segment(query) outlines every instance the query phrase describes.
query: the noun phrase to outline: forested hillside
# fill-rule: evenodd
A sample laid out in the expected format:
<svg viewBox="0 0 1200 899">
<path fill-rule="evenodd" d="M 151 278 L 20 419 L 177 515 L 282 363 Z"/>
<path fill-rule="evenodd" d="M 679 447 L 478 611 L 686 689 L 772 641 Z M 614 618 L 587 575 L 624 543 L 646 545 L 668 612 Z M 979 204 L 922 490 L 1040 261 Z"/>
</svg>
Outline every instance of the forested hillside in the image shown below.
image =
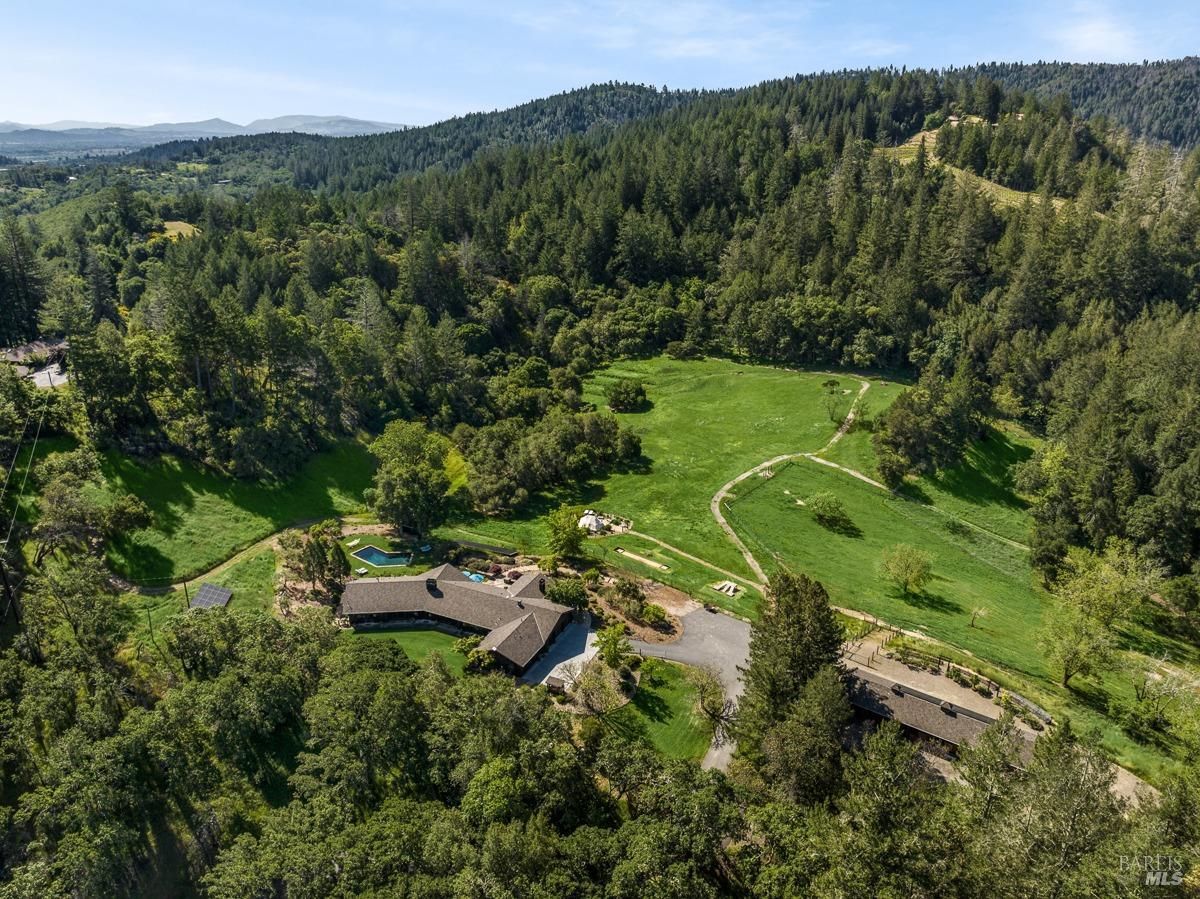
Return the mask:
<svg viewBox="0 0 1200 899">
<path fill-rule="evenodd" d="M 72 336 L 76 384 L 98 437 L 128 445 L 161 442 L 241 475 L 291 471 L 324 436 L 415 414 L 456 435 L 465 453 L 496 478 L 478 497 L 489 510 L 511 509 L 533 490 L 571 478 L 567 459 L 499 471 L 484 458 L 517 458 L 496 449 L 534 440 L 516 421 L 534 414 L 573 448 L 593 426 L 579 415 L 579 376 L 605 358 L 657 351 L 732 354 L 770 362 L 902 369 L 921 374 L 921 385 L 876 434 L 892 478 L 950 463 L 984 414 L 1007 414 L 1087 455 L 1097 433 L 1075 425 L 1080 392 L 1111 353 L 1138 353 L 1124 335 L 1147 317 L 1172 334 L 1189 329 L 1197 298 L 1197 160 L 1135 143 L 1121 130 L 1097 131 L 1059 102 L 1047 106 L 986 79 L 948 84 L 927 72 L 783 80 L 693 103 L 592 136 L 483 152 L 460 169 L 393 178 L 364 192 L 315 193 L 274 186 L 243 202 L 197 193 L 149 196 L 120 181 L 66 233 L 44 241 L 36 266 L 20 227 L 12 228 L 0 264 L 12 286 L 9 337 L 28 336 L 39 305 L 44 331 Z M 1200 537 L 1185 467 L 1197 442 L 1184 415 L 1167 449 L 1103 455 L 1103 466 L 1070 466 L 1060 487 L 1074 502 L 1046 502 L 1036 543 L 1047 572 L 1069 544 L 1124 536 L 1150 547 L 1175 574 L 1189 573 Z M 1028 195 L 1026 203 L 1001 207 L 933 159 Z M 910 163 L 874 152 L 925 127 L 939 129 Z M 1127 402 L 1111 425 L 1143 434 L 1138 447 L 1156 446 L 1155 427 Z M 199 230 L 188 240 L 154 233 L 162 220 L 183 220 Z M 370 139 L 345 146 L 367 154 L 353 164 L 373 171 Z M 1111 502 L 1114 514 L 1096 517 L 1081 506 Z M 612 461 L 633 450 L 610 443 L 600 457 Z M 1189 366 L 1169 370 L 1185 396 Z M 1129 519 L 1135 504 L 1153 503 L 1157 512 Z"/>
<path fill-rule="evenodd" d="M 297 134 L 274 134 L 221 139 L 168 142 L 133 155 L 132 160 L 184 162 L 195 160 L 220 162 L 231 157 L 243 163 L 251 159 L 257 167 L 288 170 L 296 186 L 306 188 L 322 187 L 333 190 L 363 190 L 400 174 L 436 167 L 452 171 L 483 150 L 546 142 L 643 117 L 651 116 L 690 102 L 703 94 L 693 91 L 663 91 L 639 85 L 611 83 L 575 90 L 501 111 L 474 113 L 432 125 L 364 137 L 334 139 Z"/>
<path fill-rule="evenodd" d="M 647 468 L 638 434 L 584 398 L 584 378 L 609 361 L 661 354 L 886 375 L 912 385 L 887 410 L 863 417 L 886 485 L 919 489 L 918 476 L 950 472 L 996 420 L 1026 430 L 1038 447 L 1018 477 L 1036 523 L 1027 548 L 1038 579 L 1065 594 L 1044 606 L 1075 656 L 1061 666 L 1062 686 L 1112 654 L 1115 628 L 1155 586 L 1141 652 L 1159 654 L 1161 637 L 1194 644 L 1200 556 L 1200 155 L 1139 141 L 1123 128 L 984 77 L 888 70 L 780 80 L 722 94 L 677 94 L 614 85 L 397 135 L 329 141 L 288 136 L 188 144 L 86 171 L 51 205 L 62 171 L 23 174 L 48 209 L 0 227 L 0 341 L 68 337 L 70 389 L 44 392 L 0 368 L 0 461 L 8 470 L 27 428 L 79 448 L 32 462 L 37 520 L 3 506 L 16 531 L 8 556 L 27 614 L 0 656 L 0 899 L 193 892 L 215 897 L 384 896 L 1132 896 L 1140 884 L 1113 874 L 1117 855 L 1197 855 L 1198 739 L 1183 688 L 1166 698 L 1144 679 L 1133 714 L 1080 689 L 1097 714 L 1132 714 L 1174 760 L 1160 799 L 1134 812 L 1118 801 L 1095 738 L 1062 723 L 1021 763 L 1009 719 L 958 762 L 959 782 L 937 783 L 892 726 L 847 749 L 845 686 L 835 665 L 844 635 L 820 583 L 785 572 L 774 577 L 754 628 L 743 716 L 701 708 L 740 741 L 730 776 L 664 760 L 599 717 L 570 719 L 547 694 L 479 673 L 455 679 L 436 659 L 418 668 L 392 643 L 348 643 L 320 610 L 293 608 L 286 620 L 218 612 L 178 616 L 133 644 L 134 613 L 102 565 L 106 543 L 146 521 L 144 503 L 97 495 L 98 454 L 180 457 L 219 478 L 281 483 L 329 443 L 383 434 L 376 489 L 411 507 L 447 494 L 449 459 L 460 469 L 464 508 L 495 521 L 613 470 Z M 241 196 L 218 187 L 224 165 L 245 173 Z M 905 585 L 900 603 L 929 602 Z"/>
<path fill-rule="evenodd" d="M 1031 92 L 1046 100 L 1064 95 L 1080 115 L 1086 118 L 1104 116 L 1140 137 L 1168 142 L 1182 148 L 1193 148 L 1200 142 L 1200 57 L 1191 56 L 1184 59 L 1133 64 L 1042 62 L 1028 64 L 1014 63 L 995 63 L 970 67 L 961 72 L 967 76 L 977 75 L 991 78 L 1011 88 Z"/>
</svg>

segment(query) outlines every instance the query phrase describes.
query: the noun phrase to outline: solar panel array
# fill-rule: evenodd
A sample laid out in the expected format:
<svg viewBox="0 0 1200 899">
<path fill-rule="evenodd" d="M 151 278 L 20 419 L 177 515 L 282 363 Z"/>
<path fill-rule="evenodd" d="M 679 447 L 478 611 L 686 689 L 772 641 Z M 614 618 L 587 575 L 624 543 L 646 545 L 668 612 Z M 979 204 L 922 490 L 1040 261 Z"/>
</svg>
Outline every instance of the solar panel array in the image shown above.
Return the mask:
<svg viewBox="0 0 1200 899">
<path fill-rule="evenodd" d="M 228 604 L 232 596 L 232 591 L 224 587 L 209 583 L 203 583 L 192 599 L 190 608 L 206 608 L 223 607 Z"/>
</svg>

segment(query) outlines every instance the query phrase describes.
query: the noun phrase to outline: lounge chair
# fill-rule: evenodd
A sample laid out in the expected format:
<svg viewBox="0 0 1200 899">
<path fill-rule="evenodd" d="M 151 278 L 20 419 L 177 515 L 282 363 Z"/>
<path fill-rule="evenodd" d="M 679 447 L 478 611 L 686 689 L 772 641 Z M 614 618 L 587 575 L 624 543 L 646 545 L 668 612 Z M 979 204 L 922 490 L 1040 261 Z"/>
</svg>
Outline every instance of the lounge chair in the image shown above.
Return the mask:
<svg viewBox="0 0 1200 899">
<path fill-rule="evenodd" d="M 350 541 L 346 544 L 347 548 L 352 548 L 356 547 L 360 544 L 361 540 L 357 538 Z"/>
<path fill-rule="evenodd" d="M 360 576 L 364 576 L 368 574 L 368 569 L 365 567 L 360 567 L 355 569 L 355 573 Z"/>
</svg>

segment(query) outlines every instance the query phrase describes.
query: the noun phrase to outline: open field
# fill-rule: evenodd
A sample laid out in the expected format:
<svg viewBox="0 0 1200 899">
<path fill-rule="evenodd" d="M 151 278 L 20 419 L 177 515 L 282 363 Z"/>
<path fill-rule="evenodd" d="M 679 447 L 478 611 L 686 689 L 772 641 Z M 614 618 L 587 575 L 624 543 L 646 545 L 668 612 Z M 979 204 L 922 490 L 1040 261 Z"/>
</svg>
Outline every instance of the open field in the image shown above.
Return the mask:
<svg viewBox="0 0 1200 899">
<path fill-rule="evenodd" d="M 777 470 L 773 478 L 760 482 L 727 505 L 727 518 L 768 570 L 784 565 L 806 573 L 825 583 L 835 604 L 871 613 L 896 626 L 921 631 L 1016 669 L 1040 676 L 1044 669 L 1032 636 L 1040 625 L 1044 596 L 1035 590 L 1025 552 L 915 501 L 896 497 L 835 470 L 802 459 Z M 876 568 L 883 550 L 903 541 L 930 553 L 935 579 L 922 595 L 906 596 L 883 579 Z M 822 526 L 797 502 L 825 490 L 842 500 L 852 526 L 837 533 Z M 988 617 L 969 628 L 970 612 L 979 605 L 989 608 Z"/>
<path fill-rule="evenodd" d="M 928 163 L 944 168 L 963 184 L 988 195 L 998 206 L 1021 207 L 1027 200 L 1039 205 L 1043 197 L 1037 193 L 1017 190 L 980 177 L 961 168 L 944 163 L 937 158 L 935 152 L 937 132 L 932 130 L 918 133 L 898 147 L 879 147 L 875 152 L 893 157 L 902 163 L 909 163 L 916 160 L 921 140 L 925 141 Z M 1055 209 L 1059 209 L 1067 202 L 1059 197 L 1053 197 L 1051 201 Z M 959 127 L 982 127 L 981 123 L 966 122 Z"/>
<path fill-rule="evenodd" d="M 356 512 L 362 508 L 362 491 L 369 485 L 373 461 L 361 443 L 345 442 L 312 458 L 293 479 L 279 484 L 232 480 L 171 456 L 142 463 L 111 452 L 105 456 L 104 475 L 111 490 L 132 493 L 148 504 L 154 517 L 152 525 L 110 545 L 109 562 L 115 571 L 135 582 L 152 585 L 177 581 L 205 572 L 243 548 L 294 523 Z"/>
<path fill-rule="evenodd" d="M 270 614 L 274 601 L 277 558 L 273 550 L 264 550 L 233 563 L 222 571 L 204 580 L 232 589 L 234 595 L 227 608 L 233 612 L 251 614 Z M 153 639 L 170 619 L 186 611 L 187 602 L 183 588 L 176 588 L 166 593 L 150 595 L 128 594 L 126 602 L 131 611 L 133 630 L 130 641 L 134 653 L 146 652 L 153 648 Z M 194 593 L 197 585 L 188 588 Z"/>
<path fill-rule="evenodd" d="M 1168 747 L 1135 743 L 1107 714 L 1110 699 L 1133 699 L 1130 669 L 1120 667 L 1095 679 L 1079 679 L 1066 691 L 1045 665 L 1039 639 L 1043 618 L 1058 600 L 1038 588 L 1025 551 L 1011 542 L 1024 537 L 1028 516 L 1004 472 L 1008 464 L 1029 454 L 1026 438 L 996 431 L 973 449 L 963 465 L 934 479 L 920 479 L 895 496 L 835 470 L 799 459 L 728 506 L 726 516 L 768 570 L 783 563 L 823 582 L 835 604 L 867 612 L 895 626 L 923 633 L 939 643 L 924 648 L 976 669 L 1043 706 L 1059 720 L 1070 716 L 1082 730 L 1095 729 L 1110 756 L 1136 773 L 1155 782 L 1170 765 Z M 1181 639 L 1164 636 L 1136 619 L 1120 630 L 1121 658 L 1134 670 L 1161 656 L 1194 671 L 1200 669 L 1200 652 Z M 884 580 L 877 568 L 883 550 L 901 542 L 916 546 L 932 556 L 934 580 L 921 594 L 907 595 Z M 833 491 L 844 504 L 852 526 L 837 533 L 819 525 L 797 501 L 820 491 Z M 989 611 L 970 627 L 971 611 L 979 606 Z"/>
<path fill-rule="evenodd" d="M 605 387 L 618 378 L 638 378 L 647 384 L 649 411 L 617 415 L 622 424 L 635 430 L 641 437 L 648 470 L 612 474 L 599 482 L 598 509 L 632 519 L 634 528 L 744 576 L 753 577 L 737 549 L 730 544 L 708 511 L 709 501 L 722 485 L 742 472 L 777 454 L 818 451 L 833 434 L 858 389 L 858 380 L 850 375 L 836 376 L 841 385 L 833 416 L 825 409 L 823 384 L 831 375 L 738 364 L 724 360 L 679 361 L 662 357 L 623 362 L 598 373 L 586 386 L 585 397 L 603 408 Z"/>
<path fill-rule="evenodd" d="M 359 640 L 363 639 L 390 640 L 400 645 L 408 656 L 420 665 L 430 653 L 437 652 L 441 654 L 450 670 L 456 675 L 462 676 L 466 658 L 453 650 L 453 645 L 457 638 L 440 630 L 429 628 L 396 628 L 383 630 L 368 630 L 344 633 L 343 639 Z"/>
<path fill-rule="evenodd" d="M 199 231 L 195 226 L 187 222 L 174 220 L 165 220 L 163 223 L 164 235 L 169 238 L 174 239 L 193 236 Z"/>
<path fill-rule="evenodd" d="M 696 710 L 699 695 L 688 679 L 685 667 L 669 662 L 656 661 L 653 676 L 645 674 L 632 700 L 605 719 L 607 725 L 628 738 L 645 740 L 662 754 L 673 758 L 698 760 L 703 757 L 711 741 L 712 730 Z"/>
</svg>

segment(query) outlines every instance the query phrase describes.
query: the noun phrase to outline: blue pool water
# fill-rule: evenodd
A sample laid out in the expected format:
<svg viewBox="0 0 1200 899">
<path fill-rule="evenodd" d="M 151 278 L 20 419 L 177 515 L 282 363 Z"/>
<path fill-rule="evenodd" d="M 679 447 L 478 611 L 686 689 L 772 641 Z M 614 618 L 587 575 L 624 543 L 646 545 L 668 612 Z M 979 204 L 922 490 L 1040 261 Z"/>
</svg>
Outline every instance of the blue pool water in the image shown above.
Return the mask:
<svg viewBox="0 0 1200 899">
<path fill-rule="evenodd" d="M 412 560 L 412 553 L 390 552 L 371 545 L 367 545 L 353 552 L 354 557 L 375 567 L 387 567 L 402 566 L 410 564 Z"/>
<path fill-rule="evenodd" d="M 486 579 L 483 575 L 476 573 L 470 573 L 466 575 L 468 579 L 475 582 L 480 583 L 484 582 Z"/>
</svg>

